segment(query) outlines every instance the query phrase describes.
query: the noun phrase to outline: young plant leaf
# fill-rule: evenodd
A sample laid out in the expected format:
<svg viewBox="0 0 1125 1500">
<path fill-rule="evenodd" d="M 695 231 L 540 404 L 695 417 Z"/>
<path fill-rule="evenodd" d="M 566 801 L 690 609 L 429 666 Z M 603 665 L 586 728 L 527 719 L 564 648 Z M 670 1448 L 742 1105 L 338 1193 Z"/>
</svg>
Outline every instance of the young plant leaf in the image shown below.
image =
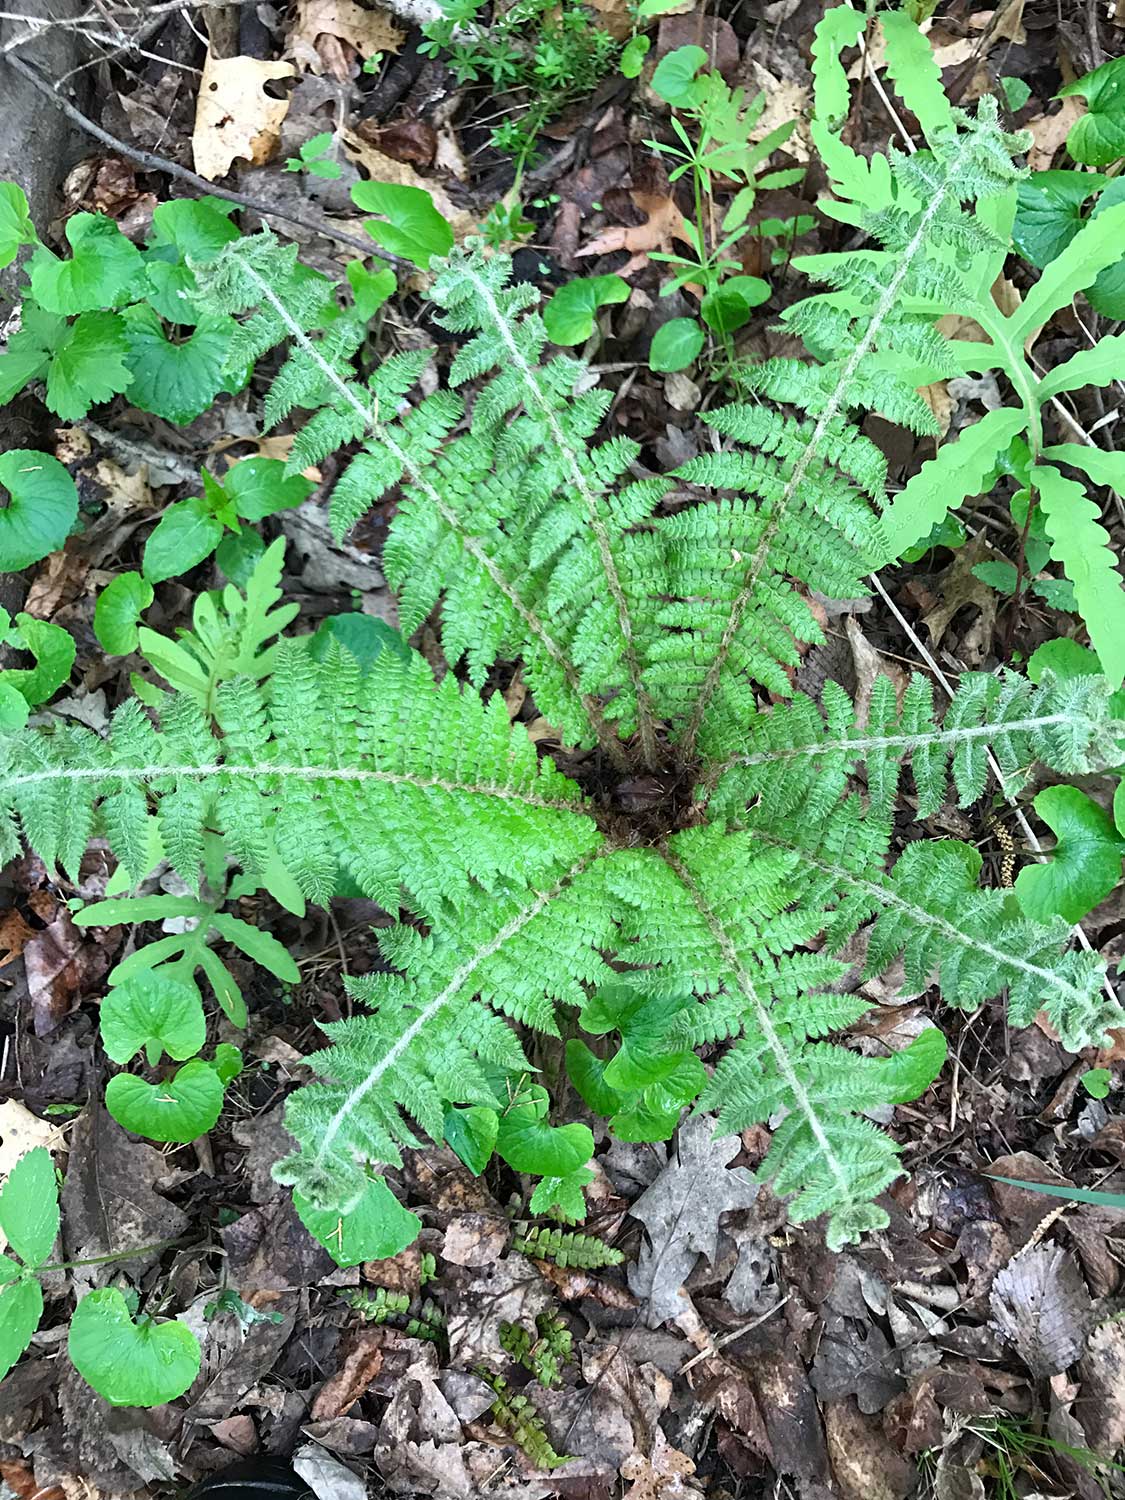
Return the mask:
<svg viewBox="0 0 1125 1500">
<path fill-rule="evenodd" d="M 1013 244 L 1018 253 L 1038 269 L 1043 269 L 1062 253 L 1085 223 L 1082 211 L 1084 203 L 1103 186 L 1106 180 L 1103 175 L 1064 170 L 1051 170 L 1032 173 L 1018 185 L 1017 211 L 1013 229 Z"/>
<path fill-rule="evenodd" d="M 700 315 L 704 323 L 714 331 L 721 334 L 735 331 L 745 325 L 753 308 L 768 300 L 770 293 L 770 284 L 760 277 L 739 275 L 730 277 L 703 298 L 700 307 Z"/>
<path fill-rule="evenodd" d="M 564 1177 L 589 1161 L 593 1153 L 593 1137 L 588 1127 L 577 1122 L 554 1128 L 546 1122 L 550 1099 L 541 1085 L 524 1085 L 519 1096 L 500 1116 L 495 1151 L 516 1170 L 546 1176 Z"/>
<path fill-rule="evenodd" d="M 35 450 L 15 449 L 0 455 L 0 491 L 8 491 L 8 504 L 0 510 L 0 571 L 17 572 L 63 546 L 77 518 L 78 498 L 76 487 L 67 470 L 53 457 Z"/>
<path fill-rule="evenodd" d="M 27 199 L 21 187 L 16 182 L 0 182 L 0 269 L 11 263 L 22 246 L 37 243 L 37 234 L 31 218 Z"/>
<path fill-rule="evenodd" d="M 1067 138 L 1067 150 L 1074 160 L 1089 166 L 1107 166 L 1125 155 L 1125 58 L 1118 57 L 1107 62 L 1061 89 L 1056 97 L 1083 97 L 1087 105 L 1087 113 L 1073 125 Z"/>
<path fill-rule="evenodd" d="M 559 289 L 550 299 L 543 310 L 543 318 L 548 336 L 556 345 L 571 346 L 584 343 L 593 333 L 598 307 L 627 301 L 631 291 L 628 285 L 620 276 L 610 274 L 602 276 L 574 279 Z"/>
<path fill-rule="evenodd" d="M 650 368 L 656 373 L 668 373 L 681 370 L 692 364 L 699 354 L 705 341 L 705 332 L 693 318 L 675 318 L 663 324 L 657 331 L 652 340 L 649 355 Z"/>
<path fill-rule="evenodd" d="M 281 460 L 255 456 L 234 464 L 223 477 L 219 487 L 223 495 L 232 502 L 238 517 L 251 522 L 259 522 L 274 514 L 300 505 L 314 489 L 313 483 L 301 474 L 287 474 L 285 465 Z"/>
<path fill-rule="evenodd" d="M 284 983 L 296 984 L 300 982 L 300 970 L 287 949 L 272 934 L 247 922 L 223 913 L 215 913 L 210 924 L 224 937 L 254 961 Z"/>
<path fill-rule="evenodd" d="M 175 1060 L 181 1061 L 197 1054 L 206 1040 L 206 1022 L 198 990 L 156 971 L 148 971 L 110 990 L 102 1002 L 100 1010 L 100 1031 L 103 1048 L 114 1062 L 125 1065 L 143 1048 L 150 1067 L 156 1067 L 165 1051 Z"/>
<path fill-rule="evenodd" d="M 627 79 L 633 79 L 639 76 L 651 46 L 651 39 L 644 35 L 636 35 L 631 38 L 622 51 L 619 63 L 620 73 Z"/>
<path fill-rule="evenodd" d="M 63 627 L 21 612 L 16 618 L 19 640 L 22 647 L 35 657 L 36 665 L 30 669 L 10 668 L 1 675 L 4 683 L 20 692 L 31 708 L 49 700 L 68 680 L 75 660 L 76 650 L 74 639 Z"/>
<path fill-rule="evenodd" d="M 154 591 L 151 583 L 135 571 L 119 573 L 102 591 L 97 598 L 94 614 L 94 631 L 100 644 L 109 655 L 127 655 L 136 649 L 138 642 L 138 627 L 141 614 L 153 603 Z"/>
<path fill-rule="evenodd" d="M 347 1213 L 319 1210 L 299 1192 L 294 1192 L 294 1204 L 305 1227 L 329 1252 L 341 1267 L 349 1267 L 367 1261 L 392 1257 L 414 1242 L 421 1228 L 421 1220 L 402 1206 L 381 1177 L 370 1180 L 358 1203 Z"/>
<path fill-rule="evenodd" d="M 7 1374 L 27 1348 L 39 1324 L 43 1310 L 43 1296 L 39 1281 L 30 1276 L 5 1286 L 0 1293 L 0 1380 Z"/>
<path fill-rule="evenodd" d="M 37 250 L 28 267 L 32 293 L 37 303 L 49 312 L 70 315 L 98 309 L 112 308 L 124 301 L 140 280 L 144 265 L 139 251 L 122 233 L 114 221 L 102 215 L 79 213 L 67 220 L 65 234 L 73 252 L 70 260 L 61 260 L 46 249 Z"/>
<path fill-rule="evenodd" d="M 1072 924 L 1079 921 L 1115 888 L 1120 878 L 1125 844 L 1109 814 L 1076 787 L 1060 785 L 1048 788 L 1034 798 L 1034 809 L 1056 835 L 1057 843 L 1049 862 L 1029 864 L 1017 876 L 1015 891 L 1025 914 L 1044 923 L 1059 915 Z"/>
<path fill-rule="evenodd" d="M 124 1294 L 114 1287 L 90 1292 L 79 1301 L 70 1325 L 68 1350 L 72 1363 L 86 1382 L 112 1405 L 150 1407 L 170 1402 L 188 1390 L 200 1370 L 201 1354 L 197 1338 L 185 1324 L 174 1320 L 159 1325 L 146 1316 L 133 1321 Z"/>
<path fill-rule="evenodd" d="M 48 1260 L 58 1234 L 60 1222 L 57 1187 L 54 1166 L 49 1152 L 40 1145 L 19 1158 L 0 1191 L 0 1226 L 11 1248 L 29 1268 L 35 1269 Z"/>
<path fill-rule="evenodd" d="M 122 318 L 115 313 L 92 311 L 80 314 L 62 333 L 53 350 L 47 375 L 47 406 L 66 421 L 83 417 L 91 406 L 107 401 L 130 386 L 132 374 L 128 361 L 128 346 Z"/>
<path fill-rule="evenodd" d="M 454 245 L 453 230 L 434 205 L 432 196 L 422 188 L 406 185 L 366 181 L 353 185 L 352 199 L 362 211 L 378 214 L 389 222 L 374 219 L 364 220 L 364 227 L 375 241 L 393 254 L 409 260 L 422 269 L 428 269 L 432 257 L 447 255 Z"/>
<path fill-rule="evenodd" d="M 105 1104 L 111 1115 L 124 1129 L 158 1142 L 188 1143 L 207 1133 L 217 1122 L 222 1109 L 224 1085 L 215 1068 L 204 1059 L 194 1058 L 178 1070 L 174 1077 L 160 1084 L 151 1084 L 132 1074 L 122 1073 L 114 1076 L 106 1087 Z"/>
<path fill-rule="evenodd" d="M 224 527 L 202 498 L 194 497 L 167 507 L 145 544 L 142 565 L 144 577 L 150 584 L 183 574 L 197 565 L 212 553 L 224 534 Z"/>
<path fill-rule="evenodd" d="M 444 1137 L 447 1144 L 470 1171 L 478 1176 L 484 1171 L 495 1149 L 499 1123 L 498 1111 L 477 1104 L 464 1109 L 446 1105 L 444 1118 Z"/>
<path fill-rule="evenodd" d="M 1103 213 L 1090 219 L 1062 252 L 1046 267 L 1018 310 L 1007 319 L 1008 337 L 1017 346 L 1045 324 L 1054 313 L 1072 301 L 1077 291 L 1091 284 L 1102 270 L 1119 260 L 1125 233 L 1125 203 L 1117 203 Z"/>
<path fill-rule="evenodd" d="M 709 61 L 707 52 L 700 46 L 688 45 L 677 48 L 666 54 L 658 64 L 651 80 L 651 87 L 658 96 L 675 108 L 687 108 L 696 102 L 699 90 L 696 75 Z"/>
</svg>

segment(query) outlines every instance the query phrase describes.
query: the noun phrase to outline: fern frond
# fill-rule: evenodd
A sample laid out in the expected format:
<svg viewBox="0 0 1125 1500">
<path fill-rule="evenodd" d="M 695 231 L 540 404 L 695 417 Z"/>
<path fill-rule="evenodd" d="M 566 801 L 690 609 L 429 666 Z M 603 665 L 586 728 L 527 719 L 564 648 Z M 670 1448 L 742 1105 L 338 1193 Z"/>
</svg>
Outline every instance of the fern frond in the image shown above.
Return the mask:
<svg viewBox="0 0 1125 1500">
<path fill-rule="evenodd" d="M 563 1268 L 572 1267 L 589 1270 L 620 1264 L 624 1261 L 624 1254 L 596 1236 L 568 1230 L 538 1226 L 522 1226 L 513 1237 L 511 1248 L 532 1258 L 551 1261 Z"/>
<path fill-rule="evenodd" d="M 1075 598 L 1104 672 L 1114 687 L 1120 686 L 1125 674 L 1125 591 L 1109 535 L 1100 523 L 1100 512 L 1081 484 L 1060 474 L 1052 465 L 1038 465 L 1032 470 L 1031 481 L 1038 489 L 1048 535 L 1052 541 L 1051 557 L 1062 564 L 1075 589 Z"/>
<path fill-rule="evenodd" d="M 714 747 L 719 754 L 742 742 L 755 748 L 715 762 L 699 795 L 711 818 L 735 817 L 758 797 L 766 801 L 777 816 L 798 813 L 813 820 L 829 813 L 846 791 L 848 779 L 862 762 L 866 767 L 871 806 L 878 816 L 888 816 L 894 806 L 902 766 L 912 762 L 920 818 L 932 814 L 948 799 L 950 772 L 957 804 L 965 808 L 983 795 L 989 770 L 987 752 L 992 751 L 1003 773 L 1005 793 L 1016 793 L 1036 762 L 1063 775 L 1085 774 L 1104 767 L 1110 726 L 1109 687 L 1103 678 L 1089 677 L 1060 681 L 1048 675 L 1038 688 L 1014 672 L 1000 674 L 966 673 L 940 724 L 934 712 L 932 683 L 918 674 L 911 678 L 899 709 L 893 684 L 884 675 L 874 682 L 865 726 L 860 727 L 852 700 L 831 680 L 824 685 L 822 709 L 804 694 L 752 716 L 745 726 L 728 725 L 728 737 Z"/>
<path fill-rule="evenodd" d="M 534 1405 L 527 1396 L 513 1391 L 505 1379 L 482 1366 L 476 1369 L 476 1374 L 492 1388 L 495 1398 L 490 1410 L 493 1419 L 537 1467 L 548 1470 L 556 1469 L 570 1461 L 568 1456 L 558 1454 L 552 1446 L 541 1418 Z"/>
</svg>

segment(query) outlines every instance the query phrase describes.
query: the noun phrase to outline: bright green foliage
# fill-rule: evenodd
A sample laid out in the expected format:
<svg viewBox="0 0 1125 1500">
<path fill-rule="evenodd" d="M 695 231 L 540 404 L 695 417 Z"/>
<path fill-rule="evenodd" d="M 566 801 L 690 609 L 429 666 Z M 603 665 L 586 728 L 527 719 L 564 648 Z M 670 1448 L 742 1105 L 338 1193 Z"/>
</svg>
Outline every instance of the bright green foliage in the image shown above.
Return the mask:
<svg viewBox="0 0 1125 1500">
<path fill-rule="evenodd" d="M 15 708 L 8 713 L 8 728 L 19 728 L 26 722 L 28 711 L 51 698 L 69 679 L 76 655 L 75 641 L 63 627 L 21 612 L 13 623 L 6 610 L 0 608 L 0 642 L 9 647 L 31 654 L 35 660 L 34 668 L 9 668 L 0 672 L 0 692 Z"/>
<path fill-rule="evenodd" d="M 583 344 L 593 334 L 595 314 L 600 307 L 627 301 L 630 294 L 628 284 L 620 277 L 613 274 L 598 277 L 578 278 L 568 283 L 554 294 L 543 310 L 544 325 L 549 338 L 557 345 L 567 346 Z"/>
<path fill-rule="evenodd" d="M 15 182 L 2 182 L 0 186 L 0 269 L 10 264 L 22 246 L 36 243 L 37 235 L 30 217 L 29 206 L 23 190 Z"/>
<path fill-rule="evenodd" d="M 342 1296 L 365 1321 L 381 1324 L 390 1321 L 407 1336 L 441 1344 L 445 1339 L 445 1316 L 429 1297 L 422 1301 L 415 1316 L 410 1314 L 411 1300 L 406 1294 L 392 1292 L 377 1286 L 371 1294 L 360 1290 L 342 1292 Z"/>
<path fill-rule="evenodd" d="M 525 1327 L 517 1323 L 501 1323 L 500 1328 L 501 1347 L 518 1363 L 531 1372 L 542 1386 L 548 1388 L 561 1384 L 561 1370 L 572 1358 L 572 1335 L 564 1321 L 556 1314 L 542 1313 L 535 1320 L 537 1336 L 534 1340 Z"/>
<path fill-rule="evenodd" d="M 287 158 L 285 170 L 291 172 L 306 172 L 310 175 L 327 180 L 338 180 L 342 175 L 343 169 L 335 159 L 336 139 L 332 131 L 315 134 L 299 148 L 298 158 Z"/>
<path fill-rule="evenodd" d="M 889 1057 L 866 1057 L 830 1039 L 867 1007 L 842 985 L 842 952 L 863 929 L 869 975 L 904 959 L 908 983 L 969 1009 L 1006 993 L 1013 1025 L 1045 1012 L 1068 1048 L 1090 1044 L 1123 1019 L 1094 956 L 1068 950 L 1066 921 L 1033 922 L 1013 892 L 980 887 L 981 859 L 968 845 L 920 838 L 890 860 L 901 766 L 908 762 L 920 815 L 983 796 L 990 749 L 1013 795 L 1035 761 L 1065 775 L 1113 765 L 1122 731 L 1103 676 L 967 675 L 943 715 L 921 679 L 896 704 L 889 682 L 876 683 L 863 721 L 842 690 L 826 687 L 819 707 L 791 688 L 801 644 L 822 637 L 807 593 L 852 599 L 894 547 L 929 533 L 962 482 L 971 494 L 1021 431 L 1028 436 L 1028 473 L 1105 665 L 1116 659 L 1112 593 L 1100 553 L 1073 542 L 1093 530 L 1050 463 L 1065 462 L 1116 478 L 1109 454 L 1045 453 L 1034 440 L 1038 397 L 1112 375 L 1113 340 L 1053 372 L 1016 422 L 999 416 L 967 443 L 964 475 L 948 462 L 887 509 L 885 459 L 858 424 L 869 410 L 932 433 L 934 420 L 916 387 L 1008 353 L 1106 264 L 1113 209 L 1075 236 L 1009 321 L 983 304 L 1005 257 L 1019 171 L 989 99 L 971 116 L 949 108 L 916 31 L 887 16 L 887 69 L 925 131 L 927 149 L 910 158 L 860 157 L 831 132 L 848 92 L 837 51 L 853 21 L 829 20 L 817 40 L 818 141 L 835 189 L 825 209 L 872 246 L 802 262 L 827 290 L 786 314 L 814 360 L 770 360 L 741 377 L 756 398 L 709 411 L 715 447 L 670 476 L 636 477 L 637 445 L 597 436 L 611 400 L 576 359 L 550 355 L 535 287 L 512 283 L 507 257 L 458 248 L 436 270 L 431 297 L 456 346 L 445 387 L 414 397 L 429 353 L 397 355 L 370 370 L 363 314 L 268 234 L 219 244 L 188 267 L 207 308 L 235 322 L 225 377 L 279 349 L 266 416 L 298 426 L 290 472 L 353 448 L 330 504 L 338 531 L 396 490 L 384 561 L 407 634 L 430 618 L 448 668 L 440 682 L 423 658 L 396 647 L 361 663 L 334 635 L 279 639 L 290 613 L 277 606 L 282 544 L 264 553 L 247 584 L 198 601 L 193 630 L 174 642 L 141 629 L 139 648 L 172 690 L 137 687 L 156 717 L 123 703 L 104 738 L 65 724 L 8 736 L 0 752 L 1 854 L 15 854 L 24 835 L 49 865 L 75 871 L 90 834 L 103 835 L 136 882 L 163 856 L 200 895 L 204 924 L 284 978 L 288 972 L 265 934 L 218 911 L 228 853 L 242 868 L 229 894 L 268 888 L 292 910 L 329 900 L 342 874 L 398 919 L 378 933 L 388 971 L 348 981 L 356 1013 L 323 1028 L 329 1044 L 308 1059 L 316 1080 L 290 1095 L 285 1121 L 297 1148 L 275 1168 L 320 1238 L 349 1263 L 414 1232 L 371 1170 L 425 1139 L 450 1141 L 476 1171 L 494 1148 L 518 1171 L 543 1173 L 531 1211 L 579 1218 L 592 1140 L 585 1126 L 553 1122 L 512 1023 L 557 1036 L 577 1012 L 591 1034 L 622 1040 L 569 1051 L 582 1090 L 633 1140 L 666 1132 L 697 1089 L 726 1132 L 777 1121 L 762 1169 L 798 1220 L 824 1214 L 833 1247 L 887 1222 L 875 1198 L 900 1172 L 896 1147 L 867 1114 L 921 1094 L 939 1073 L 945 1043 L 935 1027 Z M 514 661 L 589 793 L 537 749 L 494 690 Z M 521 1247 L 575 1264 L 608 1263 L 598 1242 L 556 1229 L 522 1238 Z M 995 346 L 950 344 L 934 325 L 946 309 L 976 309 Z M 188 957 L 182 935 L 170 934 L 136 970 Z M 151 1084 L 127 1077 L 111 1086 L 151 1113 Z M 731 1042 L 705 1086 L 696 1047 Z M 632 818 L 636 783 L 656 788 L 653 807 Z"/>
<path fill-rule="evenodd" d="M 124 1294 L 114 1287 L 88 1293 L 78 1304 L 70 1325 L 67 1350 L 76 1369 L 111 1405 L 154 1406 L 173 1400 L 188 1389 L 199 1372 L 201 1357 L 198 1341 L 186 1324 L 174 1320 L 159 1325 L 146 1315 L 134 1321 Z"/>
<path fill-rule="evenodd" d="M 453 245 L 453 233 L 448 223 L 435 207 L 431 195 L 421 187 L 375 181 L 363 181 L 352 188 L 352 198 L 358 208 L 383 217 L 364 220 L 364 227 L 374 240 L 394 255 L 400 256 L 427 270 L 433 257 L 448 254 Z"/>
<path fill-rule="evenodd" d="M 39 1146 L 19 1158 L 0 1191 L 0 1227 L 11 1251 L 20 1257 L 19 1263 L 6 1255 L 0 1257 L 0 1377 L 6 1374 L 26 1349 L 39 1324 L 43 1309 L 43 1297 L 35 1271 L 48 1260 L 59 1231 L 58 1191 L 50 1154 Z"/>
<path fill-rule="evenodd" d="M 394 1256 L 416 1239 L 421 1224 L 417 1216 L 402 1207 L 381 1178 L 369 1180 L 354 1207 L 343 1213 L 319 1209 L 299 1193 L 294 1194 L 295 1205 L 302 1220 L 314 1237 L 327 1248 L 339 1265 L 347 1267 L 366 1261 Z"/>
<path fill-rule="evenodd" d="M 475 1373 L 493 1389 L 496 1398 L 489 1412 L 498 1426 L 508 1433 L 516 1444 L 537 1467 L 548 1470 L 560 1467 L 569 1461 L 569 1456 L 558 1454 L 552 1446 L 540 1416 L 531 1400 L 525 1395 L 514 1392 L 504 1378 L 483 1367 L 478 1367 Z"/>
<path fill-rule="evenodd" d="M 118 1073 L 108 1082 L 105 1098 L 106 1106 L 113 1118 L 127 1130 L 156 1141 L 187 1143 L 207 1133 L 215 1124 L 221 1112 L 226 1082 L 241 1069 L 241 1056 L 228 1044 L 220 1044 L 214 1063 L 195 1056 L 170 1078 L 155 1084 L 128 1073 Z M 237 1058 L 232 1075 L 228 1060 L 229 1052 Z"/>
<path fill-rule="evenodd" d="M 123 655 L 133 651 L 138 643 L 138 623 L 143 611 L 152 604 L 154 596 L 153 586 L 136 572 L 129 571 L 118 574 L 100 593 L 95 606 L 94 629 L 100 643 L 108 654 Z"/>
<path fill-rule="evenodd" d="M 194 1056 L 202 1048 L 206 1034 L 205 1019 L 197 990 L 150 970 L 111 990 L 101 1004 L 99 1017 L 102 1045 L 114 1062 L 127 1063 L 143 1048 L 150 1067 L 156 1067 L 165 1051 L 174 1059 L 181 1060 Z"/>
<path fill-rule="evenodd" d="M 0 455 L 0 493 L 7 490 L 6 503 L 0 511 L 0 571 L 17 571 L 62 547 L 77 517 L 78 499 L 75 485 L 63 465 L 49 455 L 34 450 L 14 449 Z"/>
<path fill-rule="evenodd" d="M 533 1258 L 549 1260 L 564 1268 L 596 1269 L 619 1264 L 624 1260 L 623 1254 L 595 1236 L 569 1231 L 535 1226 L 513 1235 L 512 1248 Z"/>
<path fill-rule="evenodd" d="M 1052 786 L 1037 795 L 1033 802 L 1038 816 L 1054 831 L 1057 841 L 1051 860 L 1044 864 L 1029 864 L 1018 875 L 1015 892 L 1026 915 L 1043 921 L 1057 915 L 1076 923 L 1113 890 L 1121 876 L 1125 837 L 1105 810 L 1077 788 L 1069 786 Z"/>
<path fill-rule="evenodd" d="M 1107 166 L 1125 156 L 1125 58 L 1116 58 L 1102 65 L 1083 77 L 1072 82 L 1059 91 L 1058 97 L 1080 96 L 1086 100 L 1087 112 L 1071 129 L 1067 139 L 1067 149 L 1075 160 L 1088 166 Z"/>
</svg>

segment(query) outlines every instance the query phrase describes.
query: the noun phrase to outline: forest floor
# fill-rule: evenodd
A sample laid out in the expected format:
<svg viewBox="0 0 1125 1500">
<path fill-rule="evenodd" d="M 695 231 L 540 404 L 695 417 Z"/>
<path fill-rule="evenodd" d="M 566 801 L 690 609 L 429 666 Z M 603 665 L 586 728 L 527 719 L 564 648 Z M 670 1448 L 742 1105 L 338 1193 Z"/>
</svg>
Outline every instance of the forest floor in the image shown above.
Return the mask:
<svg viewBox="0 0 1125 1500">
<path fill-rule="evenodd" d="M 112 1409 L 77 1379 L 51 1317 L 0 1390 L 0 1477 L 23 1500 L 161 1493 L 244 1455 L 304 1450 L 324 1500 L 354 1500 L 363 1494 L 650 1500 L 788 1493 L 865 1500 L 1079 1495 L 1092 1500 L 1118 1481 L 1104 1460 L 1125 1442 L 1125 1323 L 1087 1332 L 1122 1304 L 1125 1212 L 1036 1196 L 983 1174 L 1125 1190 L 1125 1120 L 1080 1085 L 1087 1070 L 1125 1060 L 1125 1047 L 1072 1056 L 1042 1026 L 1009 1033 L 999 1003 L 975 1014 L 942 1011 L 952 1063 L 920 1102 L 885 1111 L 907 1172 L 884 1198 L 890 1229 L 841 1254 L 828 1253 L 819 1223 L 794 1228 L 770 1192 L 751 1188 L 766 1132 L 713 1144 L 706 1129 L 686 1124 L 670 1146 L 599 1141 L 586 1230 L 625 1253 L 620 1267 L 570 1270 L 511 1250 L 527 1186 L 498 1161 L 476 1179 L 447 1151 L 418 1150 L 394 1181 L 425 1225 L 420 1244 L 391 1261 L 340 1271 L 307 1233 L 268 1168 L 287 1149 L 282 1107 L 324 1020 L 341 1015 L 342 978 L 376 964 L 377 907 L 352 899 L 301 921 L 257 897 L 241 914 L 276 933 L 299 962 L 302 984 L 284 993 L 235 953 L 226 956 L 250 1000 L 249 1060 L 216 1129 L 190 1146 L 158 1148 L 127 1135 L 104 1113 L 96 1013 L 108 970 L 138 938 L 129 928 L 77 929 L 66 901 L 103 890 L 108 871 L 95 849 L 76 889 L 28 859 L 6 869 L 0 889 L 0 1168 L 43 1141 L 65 1159 L 64 1238 L 90 1256 L 179 1237 L 179 1245 L 129 1264 L 207 1333 L 202 1376 L 184 1400 L 150 1411 Z M 157 203 L 194 191 L 179 174 L 142 165 L 144 151 L 191 172 L 210 145 L 198 116 L 207 24 L 228 112 L 220 130 L 257 141 L 261 165 L 237 158 L 222 186 L 277 208 L 272 224 L 312 264 L 338 277 L 345 254 L 316 224 L 363 234 L 347 190 L 358 174 L 426 187 L 462 237 L 511 186 L 511 163 L 487 143 L 498 110 L 517 107 L 486 84 L 456 86 L 442 62 L 422 55 L 405 0 L 391 14 L 348 0 L 141 8 L 80 43 L 80 108 L 120 149 L 77 131 L 55 176 L 51 244 L 76 210 L 105 211 L 142 242 Z M 576 275 L 625 270 L 632 295 L 605 315 L 592 357 L 616 391 L 609 423 L 636 439 L 652 469 L 671 467 L 700 451 L 700 413 L 713 398 L 701 376 L 652 374 L 645 355 L 656 325 L 687 302 L 656 298 L 678 206 L 661 160 L 643 143 L 667 124 L 646 84 L 613 73 L 548 124 L 522 190 L 534 235 L 518 257 L 524 275 L 550 288 Z M 85 527 L 48 561 L 5 583 L 5 603 L 67 627 L 79 645 L 66 713 L 97 729 L 126 693 L 134 659 L 104 656 L 92 631 L 95 593 L 117 572 L 136 567 L 151 524 L 217 454 L 285 454 L 286 436 L 263 438 L 255 384 L 182 430 L 118 402 L 98 420 L 60 427 L 30 398 L 12 403 L 6 431 L 58 454 L 78 481 Z M 970 571 L 981 560 L 1014 560 L 1017 543 L 1005 505 L 974 511 L 975 541 L 883 575 L 888 595 L 832 607 L 797 679 L 814 696 L 829 678 L 861 693 L 881 673 L 993 667 L 1067 630 L 1043 600 L 1010 602 Z M 930 34 L 953 98 L 969 102 L 1007 77 L 1028 85 L 1017 121 L 1034 134 L 1033 166 L 1055 165 L 1078 102 L 1053 98 L 1062 83 L 1125 51 L 1125 24 L 1093 0 L 956 0 L 938 5 Z M 826 0 L 685 0 L 653 30 L 652 58 L 699 41 L 728 81 L 768 92 L 765 127 L 803 111 L 810 89 L 809 39 Z M 289 539 L 284 586 L 308 625 L 353 607 L 394 622 L 394 604 L 379 572 L 386 506 L 334 545 L 320 498 L 335 477 L 327 464 L 311 501 L 265 524 Z M 528 1389 L 565 1467 L 539 1471 L 488 1415 L 493 1395 L 471 1369 L 495 1351 L 498 1324 L 556 1305 L 575 1348 L 557 1389 Z M 936 992 L 912 992 L 900 976 L 864 986 L 873 1008 L 850 1034 L 862 1051 L 902 1046 L 939 1013 Z M 977 844 L 991 885 L 1007 885 L 1027 839 L 1008 806 L 984 804 L 929 826 Z M 397 1323 L 363 1324 L 341 1293 L 380 1286 L 439 1307 L 449 1337 L 427 1343 Z M 756 216 L 811 216 L 798 250 L 822 248 L 818 174 L 801 127 L 779 159 L 810 168 L 802 183 L 762 196 Z M 775 313 L 801 292 L 796 274 L 748 257 L 745 271 L 770 270 L 775 294 L 738 338 L 755 358 L 784 351 Z M 217 576 L 212 562 L 158 588 L 151 626 L 171 634 Z M 929 388 L 938 421 L 956 431 L 997 397 L 995 382 L 960 380 Z M 849 128 L 855 143 L 881 150 L 910 124 L 865 86 Z M 1115 964 L 1125 947 L 1125 896 L 1120 888 L 1082 923 L 1090 944 Z M 333 181 L 283 168 L 320 131 L 345 142 Z M 386 335 L 401 348 L 433 337 L 410 290 L 387 310 Z M 926 444 L 875 421 L 895 476 L 914 471 Z M 624 0 L 594 0 L 601 23 L 621 37 L 632 27 Z M 1082 329 L 1060 315 L 1051 347 L 1061 361 L 1082 344 Z M 1112 393 L 1099 390 L 1077 414 L 1088 426 L 1112 414 Z M 73 1272 L 81 1290 L 111 1281 L 112 1264 Z M 512 716 L 530 720 L 535 707 L 510 683 Z M 1052 1353 L 1078 1338 L 1069 1376 Z M 68 1286 L 47 1287 L 61 1311 Z"/>
</svg>

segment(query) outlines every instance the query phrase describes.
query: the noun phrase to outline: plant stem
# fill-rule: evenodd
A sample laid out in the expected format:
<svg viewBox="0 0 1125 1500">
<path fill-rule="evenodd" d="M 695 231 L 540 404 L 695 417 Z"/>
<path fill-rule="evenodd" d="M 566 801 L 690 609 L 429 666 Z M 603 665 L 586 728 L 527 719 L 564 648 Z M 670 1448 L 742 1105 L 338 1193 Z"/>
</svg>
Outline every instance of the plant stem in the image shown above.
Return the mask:
<svg viewBox="0 0 1125 1500">
<path fill-rule="evenodd" d="M 35 1268 L 37 1273 L 43 1273 L 96 1265 L 127 1261 L 161 1250 L 191 1242 L 191 1236 L 177 1236 L 127 1250 L 114 1252 L 99 1256 L 45 1264 Z"/>
</svg>

